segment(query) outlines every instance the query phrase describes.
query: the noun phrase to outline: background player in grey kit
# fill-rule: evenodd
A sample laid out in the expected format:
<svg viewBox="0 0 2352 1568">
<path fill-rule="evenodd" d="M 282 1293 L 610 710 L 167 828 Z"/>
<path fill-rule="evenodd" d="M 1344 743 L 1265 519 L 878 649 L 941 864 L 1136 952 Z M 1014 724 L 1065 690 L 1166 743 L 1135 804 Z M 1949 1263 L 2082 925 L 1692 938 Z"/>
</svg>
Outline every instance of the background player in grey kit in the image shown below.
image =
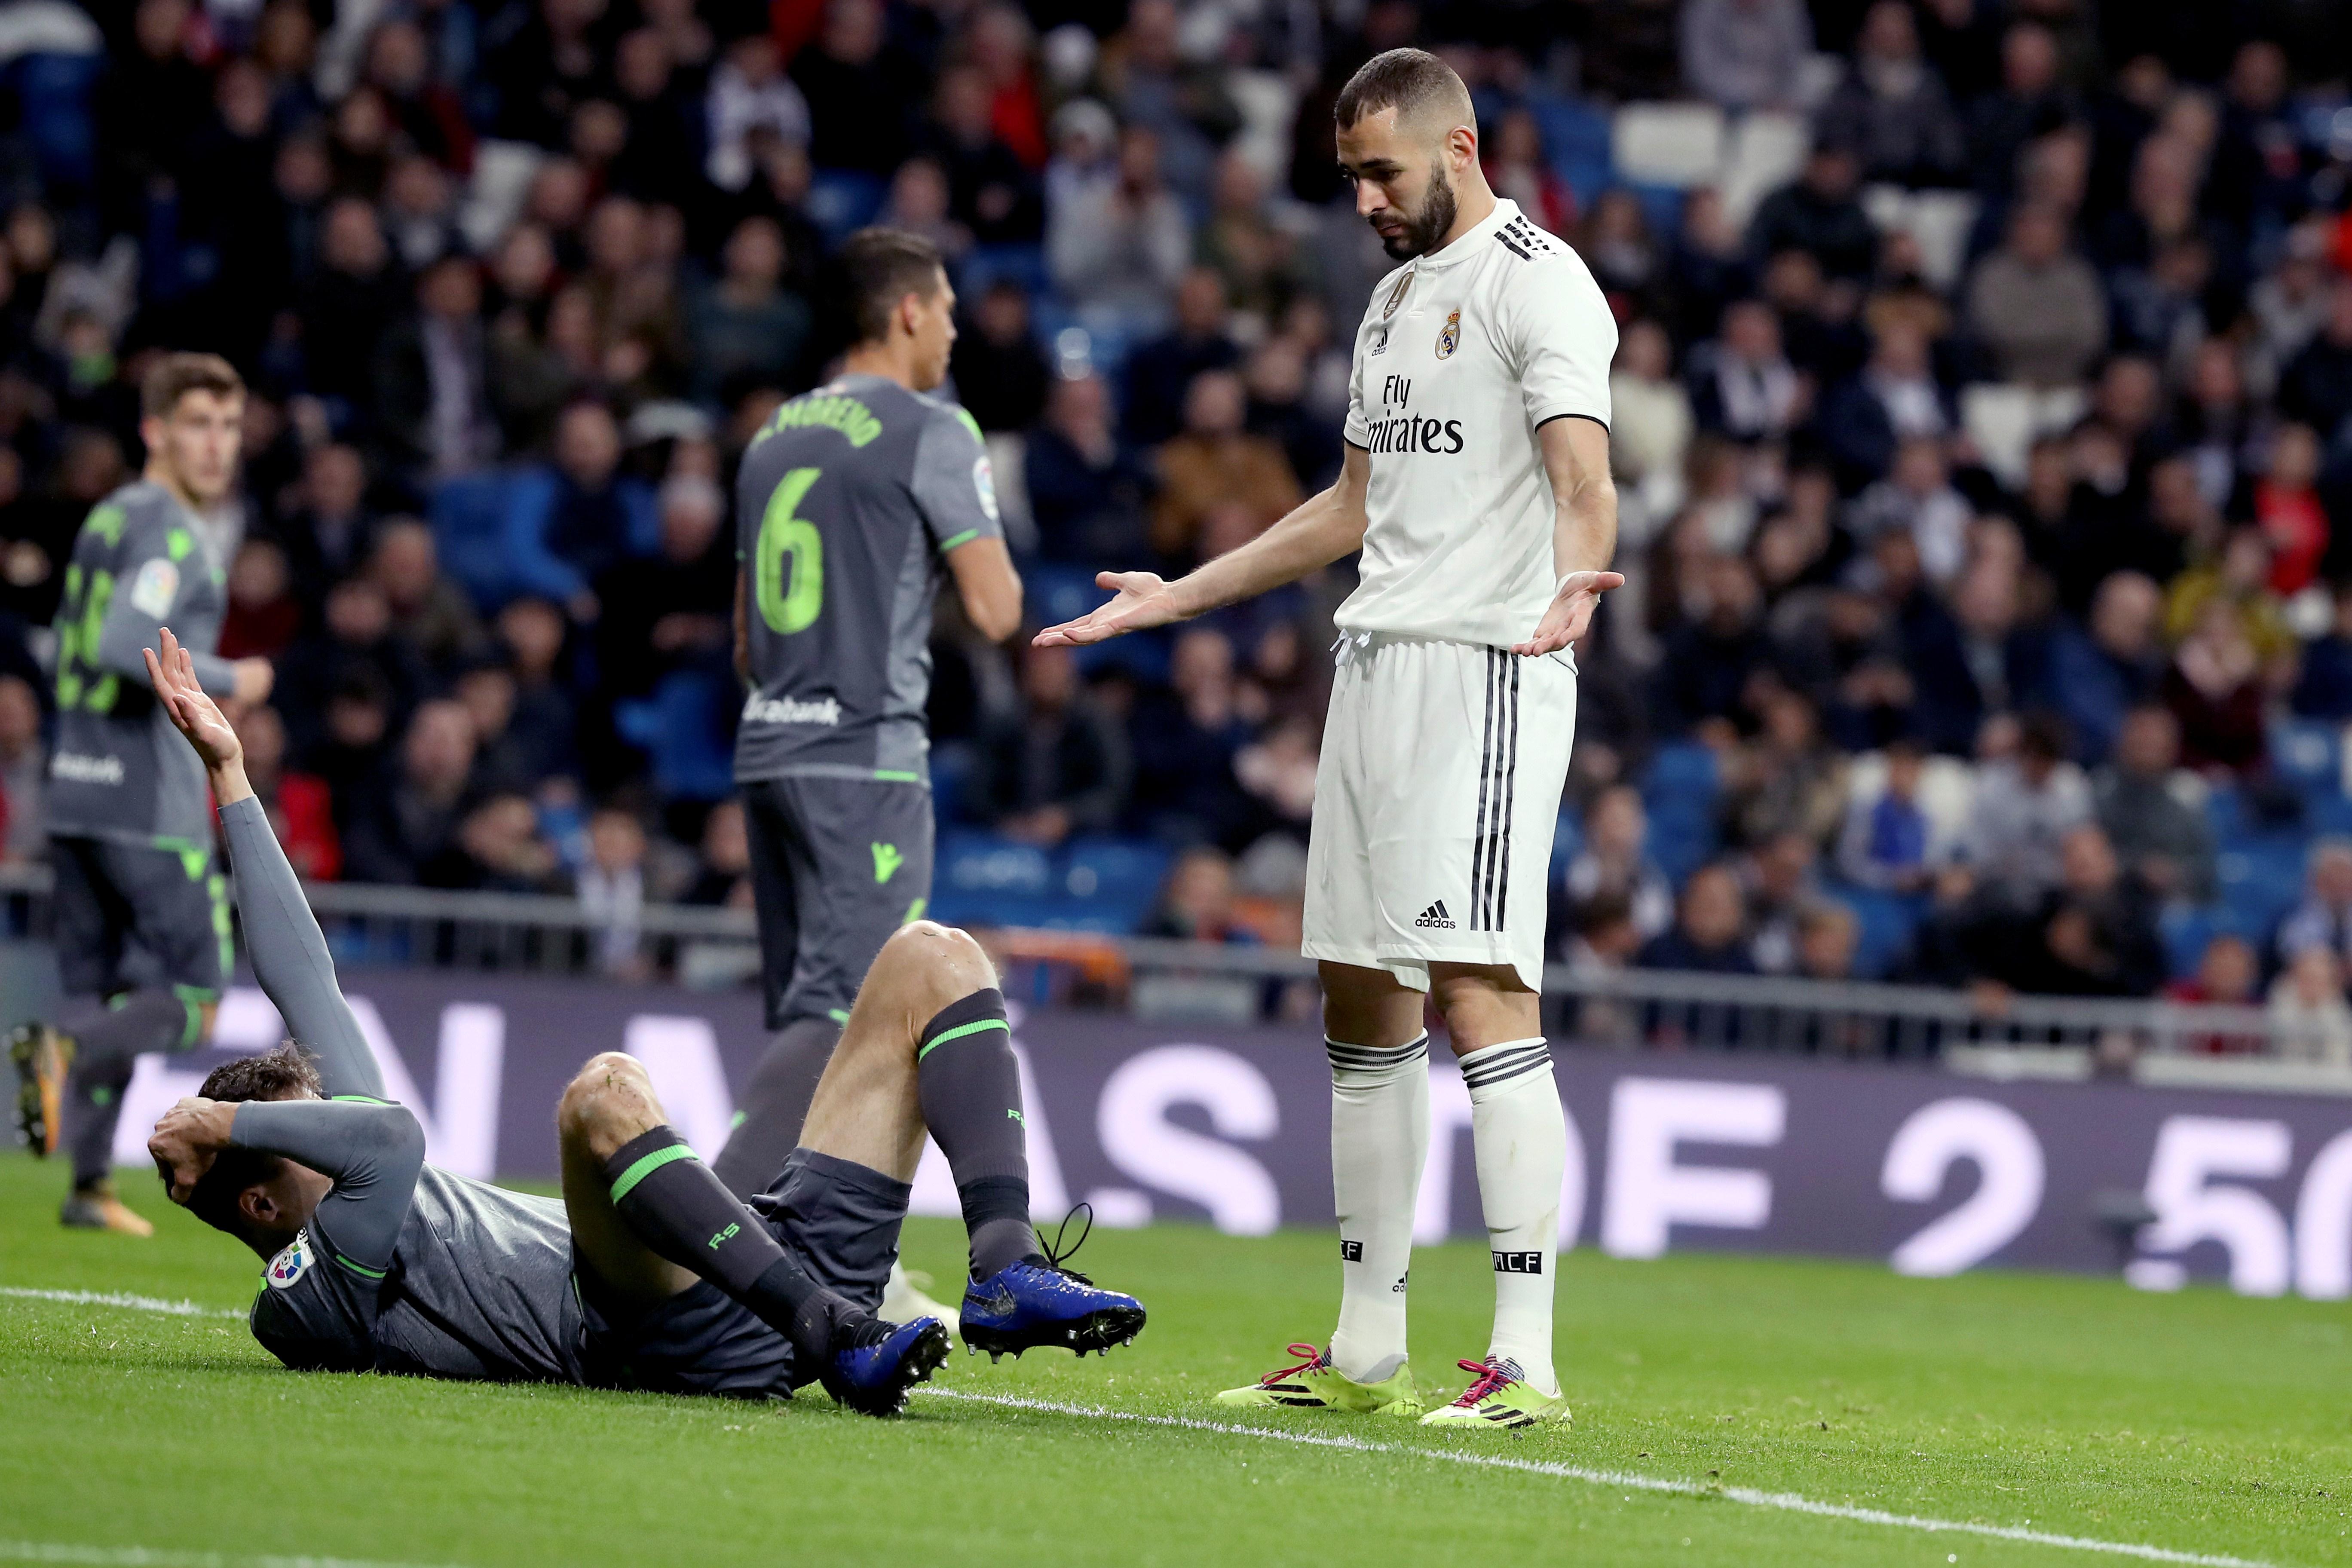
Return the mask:
<svg viewBox="0 0 2352 1568">
<path fill-rule="evenodd" d="M 214 354 L 170 353 L 159 362 L 142 386 L 145 471 L 93 509 L 79 532 L 57 621 L 57 740 L 47 784 L 57 947 L 65 990 L 76 1005 L 55 1029 L 26 1025 L 9 1041 L 19 1076 L 19 1121 L 36 1151 L 70 1150 L 74 1184 L 60 1214 L 66 1225 L 147 1235 L 152 1226 L 114 1199 L 108 1173 L 122 1092 L 140 1053 L 192 1049 L 206 1037 L 231 963 L 229 911 L 213 851 L 212 816 L 204 771 L 155 701 L 142 656 L 166 620 L 183 631 L 205 692 L 228 703 L 265 700 L 274 674 L 268 659 L 225 660 L 213 654 L 226 605 L 223 572 L 195 513 L 221 500 L 236 474 L 245 389 L 235 369 Z"/>
<path fill-rule="evenodd" d="M 852 236 L 841 252 L 857 335 L 837 378 L 783 405 L 751 443 L 738 478 L 737 666 L 751 688 L 738 737 L 734 773 L 744 793 L 772 1045 L 746 1089 L 744 1116 L 714 1169 L 740 1194 L 765 1187 L 793 1146 L 862 977 L 890 932 L 922 911 L 929 895 L 934 837 L 926 723 L 932 603 L 942 576 L 951 577 L 969 619 L 985 637 L 1001 640 L 1018 629 L 1023 590 L 1005 547 L 986 454 L 975 422 L 957 405 L 926 395 L 946 379 L 956 300 L 935 247 L 915 235 L 873 227 Z"/>
</svg>

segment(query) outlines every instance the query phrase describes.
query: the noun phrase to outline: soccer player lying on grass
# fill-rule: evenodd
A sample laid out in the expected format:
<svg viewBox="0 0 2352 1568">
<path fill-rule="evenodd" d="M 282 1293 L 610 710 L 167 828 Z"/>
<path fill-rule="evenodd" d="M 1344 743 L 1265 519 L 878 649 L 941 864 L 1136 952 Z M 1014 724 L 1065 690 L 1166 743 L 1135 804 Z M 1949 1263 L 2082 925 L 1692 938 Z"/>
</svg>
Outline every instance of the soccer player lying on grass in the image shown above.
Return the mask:
<svg viewBox="0 0 2352 1568">
<path fill-rule="evenodd" d="M 223 1066 L 159 1121 L 149 1145 L 173 1199 L 269 1260 L 249 1321 L 257 1339 L 289 1366 L 764 1396 L 818 1381 L 839 1401 L 867 1415 L 893 1414 L 948 1353 L 948 1334 L 935 1318 L 894 1326 L 876 1315 L 927 1129 L 949 1157 L 962 1199 L 972 1258 L 961 1331 L 971 1349 L 1017 1352 L 1039 1344 L 1097 1352 L 1133 1338 L 1146 1316 L 1134 1298 L 1101 1289 L 1045 1253 L 1032 1229 L 1017 1068 L 990 962 L 964 932 L 916 921 L 889 939 L 868 973 L 795 1148 L 773 1184 L 747 1205 L 725 1189 L 667 1124 L 643 1066 L 617 1052 L 592 1058 L 558 1106 L 562 1201 L 506 1192 L 425 1164 L 421 1125 L 406 1108 L 382 1100 L 382 1079 L 339 988 L 322 936 L 243 771 L 237 740 L 167 628 L 147 658 L 155 691 L 206 765 L 226 828 L 251 963 L 292 1037 L 275 1051 Z"/>
</svg>

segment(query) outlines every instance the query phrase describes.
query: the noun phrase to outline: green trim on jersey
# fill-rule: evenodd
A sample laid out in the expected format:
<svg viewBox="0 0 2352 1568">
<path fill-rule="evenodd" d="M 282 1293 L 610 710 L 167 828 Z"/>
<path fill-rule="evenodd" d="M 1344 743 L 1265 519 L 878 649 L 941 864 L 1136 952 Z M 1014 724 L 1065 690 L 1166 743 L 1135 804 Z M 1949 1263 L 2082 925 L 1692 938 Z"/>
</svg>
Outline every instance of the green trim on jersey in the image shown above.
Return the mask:
<svg viewBox="0 0 2352 1568">
<path fill-rule="evenodd" d="M 981 536 L 981 531 L 975 528 L 967 530 L 941 542 L 938 546 L 938 552 L 943 555 L 961 545 Z"/>
</svg>

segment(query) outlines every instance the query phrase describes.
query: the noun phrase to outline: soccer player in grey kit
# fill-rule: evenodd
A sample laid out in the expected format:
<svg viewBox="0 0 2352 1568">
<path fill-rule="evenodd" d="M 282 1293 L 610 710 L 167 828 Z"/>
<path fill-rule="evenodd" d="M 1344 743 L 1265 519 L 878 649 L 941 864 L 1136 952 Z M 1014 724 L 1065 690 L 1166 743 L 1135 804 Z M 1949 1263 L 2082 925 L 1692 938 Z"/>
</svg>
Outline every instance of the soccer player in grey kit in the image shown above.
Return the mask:
<svg viewBox="0 0 2352 1568">
<path fill-rule="evenodd" d="M 971 625 L 992 641 L 1018 629 L 1023 589 L 1007 553 L 986 452 L 971 416 L 932 393 L 946 378 L 956 299 L 935 246 L 913 234 L 872 227 L 849 237 L 841 254 L 857 335 L 837 378 L 784 404 L 752 441 L 738 476 L 737 667 L 751 689 L 738 733 L 734 773 L 743 794 L 772 1044 L 746 1089 L 743 1117 L 713 1169 L 740 1194 L 758 1190 L 793 1145 L 867 966 L 894 930 L 922 913 L 929 898 L 934 837 L 926 722 L 932 604 L 942 579 L 951 580 Z M 891 1299 L 919 1311 L 935 1310 L 897 1274 Z"/>
<path fill-rule="evenodd" d="M 65 1225 L 146 1236 L 152 1226 L 114 1197 L 109 1172 L 121 1097 L 141 1053 L 193 1049 L 206 1037 L 231 963 L 229 911 L 216 865 L 204 773 L 155 703 L 140 654 L 167 619 L 186 632 L 196 675 L 208 694 L 240 704 L 266 700 L 273 680 L 268 659 L 224 660 L 212 654 L 226 607 L 223 571 L 196 513 L 222 500 L 236 472 L 245 389 L 233 367 L 211 354 L 171 353 L 159 360 L 143 384 L 142 434 L 149 455 L 141 479 L 109 494 L 87 517 L 76 542 L 57 623 L 57 741 L 49 769 L 47 812 L 55 880 L 54 934 L 65 989 L 76 1006 L 58 1028 L 23 1025 L 8 1039 L 18 1079 L 18 1123 L 37 1152 L 70 1152 L 73 1186 L 60 1211 Z"/>
<path fill-rule="evenodd" d="M 226 1065 L 158 1121 L 148 1146 L 172 1197 L 268 1260 L 249 1321 L 256 1338 L 289 1367 L 746 1395 L 782 1395 L 814 1380 L 862 1414 L 890 1415 L 946 1355 L 949 1337 L 934 1318 L 892 1324 L 876 1313 L 926 1134 L 946 1152 L 963 1196 L 976 1289 L 1000 1309 L 962 1329 L 974 1350 L 1106 1350 L 1141 1331 L 1145 1312 L 1134 1298 L 1095 1287 L 1044 1250 L 1030 1226 L 1019 1079 L 1001 996 L 986 957 L 965 933 L 919 921 L 895 931 L 867 974 L 795 1148 L 750 1204 L 729 1192 L 667 1124 L 645 1068 L 620 1052 L 592 1057 L 556 1108 L 563 1184 L 561 1202 L 513 1193 L 429 1166 L 415 1114 L 390 1101 L 301 891 L 244 772 L 237 736 L 200 686 L 193 660 L 165 628 L 147 659 L 154 691 L 208 771 L 236 869 L 236 892 L 256 974 L 293 1037 L 275 1051 Z"/>
</svg>

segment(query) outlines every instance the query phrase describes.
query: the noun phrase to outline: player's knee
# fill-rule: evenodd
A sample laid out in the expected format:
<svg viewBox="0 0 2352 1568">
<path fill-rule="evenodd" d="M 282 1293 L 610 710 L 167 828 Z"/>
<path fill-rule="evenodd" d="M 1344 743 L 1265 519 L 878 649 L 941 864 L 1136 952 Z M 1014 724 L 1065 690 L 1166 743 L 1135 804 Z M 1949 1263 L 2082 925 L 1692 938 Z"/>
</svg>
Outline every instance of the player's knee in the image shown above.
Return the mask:
<svg viewBox="0 0 2352 1568">
<path fill-rule="evenodd" d="M 600 1158 L 607 1157 L 627 1141 L 664 1122 L 665 1117 L 644 1064 L 621 1052 L 606 1052 L 591 1058 L 565 1089 L 558 1107 L 559 1132 L 565 1140 L 582 1142 Z"/>
<path fill-rule="evenodd" d="M 965 931 L 929 921 L 914 921 L 900 927 L 887 942 L 883 952 L 890 968 L 890 984 L 952 997 L 997 984 L 992 965 L 978 942 Z"/>
</svg>

